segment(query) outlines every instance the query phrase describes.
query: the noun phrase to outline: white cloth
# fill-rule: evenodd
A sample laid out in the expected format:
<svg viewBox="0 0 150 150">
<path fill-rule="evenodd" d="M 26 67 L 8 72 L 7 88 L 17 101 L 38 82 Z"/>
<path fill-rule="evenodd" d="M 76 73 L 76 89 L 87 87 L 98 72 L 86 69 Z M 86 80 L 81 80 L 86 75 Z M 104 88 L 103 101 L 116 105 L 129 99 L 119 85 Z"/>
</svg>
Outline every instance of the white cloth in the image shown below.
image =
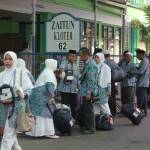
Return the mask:
<svg viewBox="0 0 150 150">
<path fill-rule="evenodd" d="M 110 54 L 110 50 L 103 50 L 103 54 L 106 55 Z"/>
<path fill-rule="evenodd" d="M 124 54 L 126 54 L 132 56 L 134 55 L 130 52 L 128 52 Z"/>
<path fill-rule="evenodd" d="M 45 118 L 38 116 L 36 118 L 36 123 L 32 130 L 32 131 L 26 133 L 26 135 L 37 137 L 45 136 L 54 135 L 55 133 L 54 125 L 53 120 L 52 118 Z"/>
<path fill-rule="evenodd" d="M 110 109 L 108 103 L 103 103 L 105 104 L 100 104 L 100 112 L 105 113 L 111 115 Z"/>
<path fill-rule="evenodd" d="M 16 132 L 15 128 L 13 128 L 9 127 L 9 122 L 10 121 L 6 120 L 6 124 L 5 125 L 3 137 L 1 143 L 1 150 L 12 150 L 13 147 L 13 150 L 21 150 L 21 147 L 19 146 L 16 134 Z"/>
<path fill-rule="evenodd" d="M 0 86 L 4 85 L 2 84 L 7 84 L 13 87 L 13 86 L 18 87 L 22 86 L 21 87 L 23 91 L 30 89 L 34 88 L 33 87 L 33 85 L 30 80 L 26 72 L 22 70 L 22 85 L 20 85 L 20 77 L 21 69 L 18 69 L 17 66 L 17 57 L 15 53 L 10 51 L 6 52 L 4 55 L 4 57 L 5 59 L 6 55 L 10 55 L 13 60 L 13 66 L 12 64 L 11 68 L 6 68 L 5 66 L 5 70 L 0 73 Z M 15 73 L 16 70 L 16 75 L 15 84 L 13 81 Z"/>
<path fill-rule="evenodd" d="M 26 64 L 24 60 L 22 58 L 18 58 L 17 61 L 17 68 L 19 68 L 23 70 L 28 73 L 30 73 L 30 71 L 26 68 Z"/>
<path fill-rule="evenodd" d="M 22 70 L 22 85 L 20 84 L 20 80 L 21 70 L 17 68 L 15 69 L 9 69 L 9 70 L 7 69 L 0 73 L 0 86 L 4 85 L 2 84 L 7 84 L 13 87 L 21 87 L 23 91 L 30 89 L 34 88 L 33 87 L 33 85 L 28 76 L 26 72 Z M 16 75 L 15 84 L 14 81 L 15 70 L 16 71 Z"/>
<path fill-rule="evenodd" d="M 102 53 L 97 53 L 96 56 L 98 56 L 100 60 L 100 64 L 98 64 L 99 72 L 100 70 L 99 81 L 99 85 L 103 88 L 109 87 L 108 86 L 111 82 L 111 71 L 110 67 L 106 64 L 103 62 L 105 61 L 104 54 Z"/>
<path fill-rule="evenodd" d="M 39 75 L 35 83 L 35 87 L 39 87 L 40 86 L 45 85 L 46 82 L 50 82 L 54 84 L 56 90 L 57 84 L 57 82 L 54 72 L 56 70 L 57 66 L 57 61 L 53 59 L 46 59 L 45 62 L 45 67 L 41 74 Z"/>
<path fill-rule="evenodd" d="M 10 69 L 12 69 L 16 68 L 17 62 L 17 56 L 15 52 L 11 51 L 8 51 L 4 53 L 4 60 L 6 56 L 7 55 L 11 56 L 12 60 L 13 60 L 13 64 Z M 7 69 L 6 66 L 5 69 Z M 8 68 L 8 70 L 9 70 L 9 69 Z"/>
</svg>

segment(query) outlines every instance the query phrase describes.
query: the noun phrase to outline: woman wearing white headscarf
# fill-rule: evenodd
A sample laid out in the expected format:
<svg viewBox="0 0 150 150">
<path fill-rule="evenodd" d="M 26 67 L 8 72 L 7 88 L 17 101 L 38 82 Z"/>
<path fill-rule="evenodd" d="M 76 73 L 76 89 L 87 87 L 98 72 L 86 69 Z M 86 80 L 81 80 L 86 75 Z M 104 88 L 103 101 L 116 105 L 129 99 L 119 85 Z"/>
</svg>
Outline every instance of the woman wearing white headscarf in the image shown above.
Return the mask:
<svg viewBox="0 0 150 150">
<path fill-rule="evenodd" d="M 35 83 L 35 81 L 30 71 L 26 68 L 26 64 L 24 60 L 22 58 L 18 58 L 17 61 L 17 67 L 25 71 L 28 75 L 30 79 L 33 84 Z"/>
<path fill-rule="evenodd" d="M 110 115 L 111 114 L 110 111 L 108 103 L 108 99 L 111 94 L 111 70 L 108 65 L 103 62 L 105 61 L 104 54 L 102 53 L 97 53 L 95 56 L 95 60 L 98 66 L 98 94 L 100 98 L 100 108 L 102 113 L 105 113 Z"/>
<path fill-rule="evenodd" d="M 39 76 L 35 83 L 35 87 L 33 90 L 29 99 L 29 102 L 30 108 L 32 112 L 36 117 L 36 122 L 35 126 L 31 132 L 27 132 L 26 134 L 30 136 L 39 137 L 43 136 L 51 138 L 59 138 L 59 137 L 55 135 L 54 123 L 53 122 L 52 112 L 49 106 L 49 103 L 55 103 L 54 96 L 55 98 L 55 92 L 57 85 L 57 81 L 54 72 L 56 70 L 57 66 L 57 61 L 53 59 L 46 59 L 45 62 L 45 68 Z"/>
<path fill-rule="evenodd" d="M 0 126 L 4 128 L 3 137 L 2 136 L 1 146 L 1 150 L 21 150 L 21 148 L 18 142 L 16 134 L 16 116 L 18 111 L 23 108 L 21 101 L 20 102 L 20 97 L 22 97 L 23 98 L 25 94 L 29 94 L 29 93 L 33 87 L 33 86 L 27 74 L 22 70 L 22 71 L 21 70 L 16 67 L 17 63 L 17 57 L 15 53 L 11 51 L 7 51 L 4 55 L 4 59 L 3 60 L 5 68 L 0 74 L 0 87 L 2 87 L 4 85 L 8 85 L 13 88 L 13 95 L 12 102 L 5 104 L 4 105 L 2 97 L 4 95 L 1 95 L 0 100 L 0 104 L 1 106 L 0 111 L 1 109 L 0 116 Z M 16 91 L 18 90 L 21 92 L 20 94 Z M 20 80 L 22 80 L 22 84 L 21 85 Z M 22 74 L 21 76 L 21 72 L 22 72 Z"/>
</svg>

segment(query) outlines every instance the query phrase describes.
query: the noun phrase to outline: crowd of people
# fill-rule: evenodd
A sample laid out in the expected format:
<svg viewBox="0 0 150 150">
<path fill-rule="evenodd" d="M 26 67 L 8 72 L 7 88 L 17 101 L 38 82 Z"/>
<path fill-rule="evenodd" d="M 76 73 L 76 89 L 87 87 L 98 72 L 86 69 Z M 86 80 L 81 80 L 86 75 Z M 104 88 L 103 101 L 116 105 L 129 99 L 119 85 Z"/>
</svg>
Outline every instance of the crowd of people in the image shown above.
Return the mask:
<svg viewBox="0 0 150 150">
<path fill-rule="evenodd" d="M 56 90 L 60 93 L 61 103 L 70 107 L 71 113 L 77 124 L 79 120 L 79 115 L 83 124 L 79 124 L 81 134 L 93 134 L 96 132 L 95 127 L 95 115 L 93 105 L 94 101 L 94 97 L 97 97 L 100 107 L 99 113 L 103 114 L 107 114 L 114 117 L 116 116 L 116 81 L 121 83 L 121 105 L 135 102 L 135 97 L 137 97 L 137 106 L 144 111 L 145 116 L 147 116 L 147 90 L 149 86 L 150 67 L 148 59 L 146 58 L 145 51 L 141 49 L 137 49 L 137 58 L 141 61 L 137 66 L 133 61 L 133 54 L 129 51 L 125 51 L 122 58 L 118 64 L 111 59 L 111 55 L 109 50 L 103 50 L 99 48 L 95 49 L 93 56 L 92 57 L 91 52 L 87 47 L 82 47 L 79 51 L 80 60 L 83 62 L 82 70 L 77 62 L 77 50 L 69 50 L 65 60 L 61 62 L 61 66 L 57 66 L 57 60 L 51 59 L 45 59 L 45 67 L 36 80 L 35 80 L 30 72 L 26 67 L 24 59 L 18 58 L 15 52 L 9 51 L 4 54 L 3 63 L 4 61 L 4 70 L 0 74 L 0 89 L 2 89 L 0 94 L 0 129 L 4 129 L 1 144 L 1 150 L 22 150 L 17 139 L 17 121 L 16 123 L 17 114 L 22 107 L 27 107 L 35 117 L 36 122 L 33 128 L 30 132 L 26 132 L 26 136 L 39 137 L 44 136 L 48 138 L 60 138 L 56 134 L 53 119 L 53 113 L 50 106 L 51 104 L 55 105 Z M 6 89 L 12 89 L 11 101 L 8 103 L 3 96 L 3 89 L 4 85 L 9 87 Z M 122 76 L 119 81 L 115 80 L 114 76 L 116 72 L 115 70 L 119 70 L 120 68 Z M 25 98 L 26 102 L 22 104 L 20 99 Z M 82 114 L 78 113 L 82 110 Z M 121 109 L 119 113 L 123 113 Z M 20 85 L 20 79 L 22 82 Z"/>
</svg>

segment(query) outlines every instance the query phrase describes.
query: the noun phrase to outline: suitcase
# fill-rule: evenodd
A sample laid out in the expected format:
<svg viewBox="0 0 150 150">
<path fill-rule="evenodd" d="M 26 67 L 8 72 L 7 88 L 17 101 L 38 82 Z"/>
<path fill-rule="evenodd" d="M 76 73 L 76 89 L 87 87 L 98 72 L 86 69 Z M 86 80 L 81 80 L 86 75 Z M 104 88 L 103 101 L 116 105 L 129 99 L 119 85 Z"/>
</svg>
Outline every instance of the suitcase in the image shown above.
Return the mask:
<svg viewBox="0 0 150 150">
<path fill-rule="evenodd" d="M 137 108 L 135 108 L 134 104 L 130 103 L 126 104 L 124 104 L 122 108 L 122 112 L 124 113 L 126 117 L 128 117 L 129 120 L 135 125 L 139 125 L 141 122 L 144 116 L 143 110 L 142 112 L 139 108 L 135 107 Z"/>
<path fill-rule="evenodd" d="M 73 124 L 73 117 L 72 119 L 71 111 L 69 109 L 65 108 L 58 108 L 60 109 L 56 109 L 53 113 L 54 126 L 56 127 L 58 131 L 61 131 L 59 132 L 63 135 L 66 134 L 71 135 L 71 131 Z"/>
<path fill-rule="evenodd" d="M 113 119 L 111 115 L 107 114 L 97 114 L 95 117 L 95 121 L 96 129 L 99 130 L 112 130 L 113 128 Z"/>
</svg>

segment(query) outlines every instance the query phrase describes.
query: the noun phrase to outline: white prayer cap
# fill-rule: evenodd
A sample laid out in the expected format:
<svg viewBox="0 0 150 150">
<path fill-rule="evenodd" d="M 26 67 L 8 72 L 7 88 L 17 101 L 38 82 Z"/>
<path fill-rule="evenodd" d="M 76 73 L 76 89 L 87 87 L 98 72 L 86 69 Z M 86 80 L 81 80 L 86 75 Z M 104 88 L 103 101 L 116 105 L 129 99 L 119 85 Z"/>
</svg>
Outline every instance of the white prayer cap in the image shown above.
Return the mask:
<svg viewBox="0 0 150 150">
<path fill-rule="evenodd" d="M 108 50 L 103 50 L 103 54 L 105 55 L 109 55 L 110 53 L 110 51 Z"/>
<path fill-rule="evenodd" d="M 130 52 L 126 52 L 128 53 L 124 53 L 129 55 L 132 56 L 134 55 Z"/>
</svg>

